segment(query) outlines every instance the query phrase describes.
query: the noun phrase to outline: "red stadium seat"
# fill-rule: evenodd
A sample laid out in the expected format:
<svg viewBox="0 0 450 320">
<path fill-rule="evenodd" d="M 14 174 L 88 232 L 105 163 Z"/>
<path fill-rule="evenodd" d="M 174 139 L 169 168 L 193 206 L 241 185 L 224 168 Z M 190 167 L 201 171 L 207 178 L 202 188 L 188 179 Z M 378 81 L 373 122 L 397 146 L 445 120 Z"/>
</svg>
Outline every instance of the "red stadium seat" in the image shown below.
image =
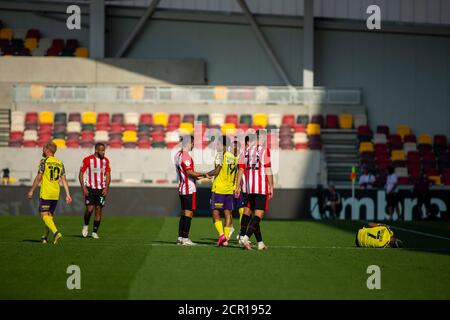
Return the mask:
<svg viewBox="0 0 450 320">
<path fill-rule="evenodd" d="M 190 123 L 194 124 L 195 119 L 195 115 L 193 114 L 185 114 L 184 116 L 183 114 L 182 122 L 185 123 Z"/>
<path fill-rule="evenodd" d="M 37 29 L 29 29 L 26 34 L 26 38 L 33 38 L 40 39 L 41 37 L 40 31 Z"/>
<path fill-rule="evenodd" d="M 139 149 L 149 149 L 151 148 L 151 144 L 150 140 L 139 140 L 137 145 Z"/>
<path fill-rule="evenodd" d="M 284 115 L 282 119 L 282 124 L 291 126 L 291 127 L 295 125 L 296 122 L 295 115 L 291 114 L 286 114 L 288 115 Z"/>
<path fill-rule="evenodd" d="M 67 148 L 78 148 L 80 147 L 80 143 L 78 139 L 68 139 L 67 138 L 66 143 Z"/>
<path fill-rule="evenodd" d="M 111 120 L 111 124 L 123 124 L 124 122 L 124 114 L 122 113 L 116 113 L 112 114 Z"/>
<path fill-rule="evenodd" d="M 337 115 L 327 115 L 326 118 L 326 123 L 325 127 L 329 129 L 338 129 L 339 127 L 339 120 Z M 313 115 L 313 119 L 314 121 L 314 117 Z M 317 122 L 312 122 L 315 123 Z"/>
<path fill-rule="evenodd" d="M 181 122 L 181 115 L 177 113 L 173 113 L 175 114 L 169 114 L 168 123 L 168 124 L 172 124 L 178 126 L 178 128 Z"/>
<path fill-rule="evenodd" d="M 97 125 L 109 125 L 110 120 L 109 117 L 109 113 L 98 113 L 97 116 Z"/>
<path fill-rule="evenodd" d="M 35 141 L 23 141 L 23 147 L 35 147 L 37 146 L 37 142 Z"/>
<path fill-rule="evenodd" d="M 238 123 L 238 115 L 236 114 L 227 114 L 225 117 L 225 123 L 232 123 L 236 125 L 237 127 Z"/>
<path fill-rule="evenodd" d="M 70 113 L 69 116 L 68 122 L 81 122 L 81 114 L 77 112 L 78 113 Z"/>
<path fill-rule="evenodd" d="M 305 133 L 306 133 L 306 125 L 304 124 L 294 124 L 292 128 L 294 133 L 300 133 L 298 132 Z"/>
<path fill-rule="evenodd" d="M 389 146 L 390 150 L 402 150 L 403 148 L 403 144 L 400 135 L 396 134 L 392 134 L 388 136 Z"/>
<path fill-rule="evenodd" d="M 140 115 L 140 118 L 139 123 L 142 124 L 146 124 L 150 125 L 153 124 L 153 118 L 152 114 L 148 113 L 144 113 Z"/>
<path fill-rule="evenodd" d="M 404 136 L 403 142 L 406 143 L 417 143 L 417 139 L 415 135 L 413 134 L 408 134 Z"/>
</svg>

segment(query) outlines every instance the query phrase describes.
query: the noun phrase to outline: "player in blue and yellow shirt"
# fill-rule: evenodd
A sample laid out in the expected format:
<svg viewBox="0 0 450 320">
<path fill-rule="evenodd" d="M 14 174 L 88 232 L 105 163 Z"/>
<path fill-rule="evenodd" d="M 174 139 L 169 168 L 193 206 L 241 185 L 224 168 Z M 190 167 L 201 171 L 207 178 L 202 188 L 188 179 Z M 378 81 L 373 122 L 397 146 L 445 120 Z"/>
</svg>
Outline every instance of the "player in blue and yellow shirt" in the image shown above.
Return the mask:
<svg viewBox="0 0 450 320">
<path fill-rule="evenodd" d="M 355 241 L 356 247 L 377 248 L 388 248 L 386 247 L 394 248 L 398 248 L 402 247 L 402 242 L 398 239 L 394 237 L 394 233 L 388 225 L 372 223 L 369 223 L 369 227 L 363 227 L 359 229 Z"/>
<path fill-rule="evenodd" d="M 43 243 L 47 243 L 48 234 L 50 230 L 54 236 L 54 244 L 57 244 L 62 237 L 55 224 L 53 218 L 54 213 L 56 208 L 60 193 L 60 183 L 61 181 L 65 189 L 67 205 L 72 202 L 65 174 L 64 164 L 53 155 L 56 153 L 57 148 L 56 144 L 52 142 L 48 142 L 43 148 L 43 158 L 40 162 L 37 176 L 35 178 L 32 186 L 28 194 L 28 198 L 31 199 L 35 190 L 41 182 L 40 193 L 39 211 L 45 226 L 45 232 L 41 239 Z"/>
</svg>

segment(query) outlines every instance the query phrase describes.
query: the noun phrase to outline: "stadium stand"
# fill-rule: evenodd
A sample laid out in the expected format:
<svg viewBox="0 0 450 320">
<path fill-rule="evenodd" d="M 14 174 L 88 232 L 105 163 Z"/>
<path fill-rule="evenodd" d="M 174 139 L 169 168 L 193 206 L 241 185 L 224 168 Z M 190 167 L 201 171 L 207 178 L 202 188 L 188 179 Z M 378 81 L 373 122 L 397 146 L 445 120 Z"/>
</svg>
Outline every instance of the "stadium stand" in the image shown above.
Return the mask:
<svg viewBox="0 0 450 320">
<path fill-rule="evenodd" d="M 39 29 L 34 29 L 34 28 L 26 30 L 22 29 L 15 29 L 9 28 L 2 23 L 0 25 L 0 56 L 54 56 L 77 57 L 89 57 L 89 51 L 86 47 L 81 47 L 78 39 L 70 38 L 66 40 L 58 38 L 53 39 L 47 38 L 42 38 L 42 35 Z"/>
<path fill-rule="evenodd" d="M 359 165 L 367 167 L 375 173 L 377 177 L 377 186 L 384 185 L 388 167 L 393 166 L 398 177 L 400 185 L 412 185 L 424 174 L 436 185 L 449 185 L 450 161 L 450 149 L 447 143 L 447 136 L 440 134 L 432 136 L 428 134 L 420 134 L 418 137 L 413 133 L 412 128 L 406 125 L 401 125 L 397 127 L 397 134 L 390 134 L 389 127 L 382 125 L 377 126 L 376 134 L 372 137 L 370 127 L 361 125 L 358 129 L 359 149 Z"/>
</svg>

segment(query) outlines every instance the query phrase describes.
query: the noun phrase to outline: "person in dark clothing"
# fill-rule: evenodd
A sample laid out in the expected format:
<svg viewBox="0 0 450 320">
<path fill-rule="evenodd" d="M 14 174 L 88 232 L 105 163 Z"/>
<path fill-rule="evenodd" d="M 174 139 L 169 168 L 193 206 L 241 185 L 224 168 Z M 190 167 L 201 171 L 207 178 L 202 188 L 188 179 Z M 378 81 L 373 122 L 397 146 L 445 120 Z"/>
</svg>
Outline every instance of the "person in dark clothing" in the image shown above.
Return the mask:
<svg viewBox="0 0 450 320">
<path fill-rule="evenodd" d="M 430 185 L 430 181 L 424 173 L 415 183 L 413 192 L 415 197 L 417 198 L 417 208 L 421 217 L 426 219 L 431 217 L 431 196 L 429 187 Z M 426 213 L 424 216 L 423 212 L 423 205 L 425 205 Z"/>
<path fill-rule="evenodd" d="M 7 185 L 9 184 L 10 176 L 10 172 L 9 168 L 6 168 L 2 169 L 3 176 L 2 177 L 3 185 Z"/>
<path fill-rule="evenodd" d="M 339 215 L 342 209 L 342 203 L 340 194 L 338 193 L 333 185 L 329 185 L 328 192 L 326 202 L 325 211 L 330 213 L 329 217 L 336 220 L 338 213 Z"/>
</svg>

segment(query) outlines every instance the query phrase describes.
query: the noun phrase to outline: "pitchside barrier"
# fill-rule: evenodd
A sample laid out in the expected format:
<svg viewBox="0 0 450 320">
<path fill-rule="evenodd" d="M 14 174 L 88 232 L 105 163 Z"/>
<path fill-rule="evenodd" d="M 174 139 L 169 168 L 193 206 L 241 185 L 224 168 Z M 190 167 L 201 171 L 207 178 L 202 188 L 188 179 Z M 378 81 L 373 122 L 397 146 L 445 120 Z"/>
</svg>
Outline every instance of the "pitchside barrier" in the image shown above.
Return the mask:
<svg viewBox="0 0 450 320">
<path fill-rule="evenodd" d="M 178 216 L 180 208 L 177 188 L 119 187 L 112 187 L 109 192 L 104 211 L 104 215 L 125 216 Z M 322 219 L 318 204 L 318 195 L 315 189 L 283 189 L 275 190 L 274 197 L 269 203 L 269 209 L 266 215 L 266 219 Z M 342 197 L 343 208 L 338 217 L 342 220 L 385 220 L 386 203 L 384 190 L 370 189 L 356 189 L 354 203 L 352 198 L 351 188 L 337 188 Z M 20 186 L 6 186 L 0 188 L 0 215 L 14 216 L 19 215 L 38 215 L 38 191 L 31 201 L 25 197 L 30 187 Z M 431 189 L 432 217 L 439 220 L 450 220 L 450 189 Z M 409 221 L 423 219 L 417 208 L 417 200 L 410 189 L 401 189 L 399 193 L 399 202 L 403 220 Z M 63 191 L 55 215 L 77 215 L 81 217 L 84 212 L 84 200 L 80 187 L 73 187 L 71 191 L 73 202 L 69 207 L 64 200 Z M 199 187 L 197 195 L 198 209 L 195 215 L 205 217 L 210 216 L 209 203 L 211 193 L 209 188 Z M 351 212 L 354 204 L 355 211 Z"/>
</svg>

